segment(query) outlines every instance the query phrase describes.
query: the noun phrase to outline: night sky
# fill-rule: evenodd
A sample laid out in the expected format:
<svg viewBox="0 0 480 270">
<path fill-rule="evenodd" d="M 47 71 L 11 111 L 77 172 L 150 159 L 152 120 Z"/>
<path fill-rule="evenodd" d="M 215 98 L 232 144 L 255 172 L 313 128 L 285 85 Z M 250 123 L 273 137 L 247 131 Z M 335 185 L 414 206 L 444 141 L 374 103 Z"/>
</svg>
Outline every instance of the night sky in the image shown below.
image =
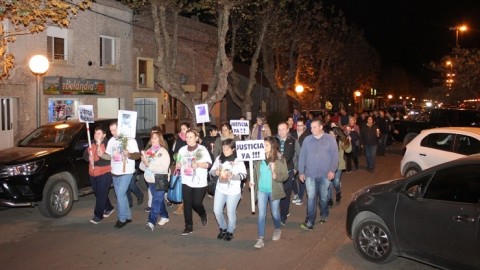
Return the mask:
<svg viewBox="0 0 480 270">
<path fill-rule="evenodd" d="M 348 22 L 355 24 L 364 30 L 365 35 L 370 44 L 378 51 L 382 59 L 382 66 L 386 68 L 394 66 L 402 67 L 412 76 L 427 84 L 429 80 L 429 73 L 423 64 L 438 60 L 448 54 L 455 45 L 455 32 L 448 29 L 464 23 L 470 28 L 468 32 L 459 34 L 459 45 L 464 48 L 480 48 L 480 0 L 474 0 L 384 0 L 324 0 L 325 3 L 333 4 L 344 12 Z"/>
</svg>

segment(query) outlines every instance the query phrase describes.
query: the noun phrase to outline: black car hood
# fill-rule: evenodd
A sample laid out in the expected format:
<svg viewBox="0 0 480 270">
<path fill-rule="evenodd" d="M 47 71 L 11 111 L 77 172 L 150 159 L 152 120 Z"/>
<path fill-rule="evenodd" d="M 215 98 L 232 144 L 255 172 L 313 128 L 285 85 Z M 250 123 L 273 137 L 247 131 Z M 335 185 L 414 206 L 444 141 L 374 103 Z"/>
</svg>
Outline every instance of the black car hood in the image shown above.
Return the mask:
<svg viewBox="0 0 480 270">
<path fill-rule="evenodd" d="M 389 192 L 393 190 L 395 190 L 400 186 L 402 186 L 398 184 L 405 182 L 403 178 L 398 178 L 400 179 L 391 180 L 384 182 L 379 183 L 374 185 L 363 188 L 362 191 L 365 193 L 378 193 Z"/>
<path fill-rule="evenodd" d="M 12 148 L 5 149 L 0 151 L 0 165 L 11 165 L 28 162 L 34 160 L 38 159 L 40 157 L 56 152 L 63 150 L 63 148 L 42 148 L 20 147 L 10 147 Z"/>
</svg>

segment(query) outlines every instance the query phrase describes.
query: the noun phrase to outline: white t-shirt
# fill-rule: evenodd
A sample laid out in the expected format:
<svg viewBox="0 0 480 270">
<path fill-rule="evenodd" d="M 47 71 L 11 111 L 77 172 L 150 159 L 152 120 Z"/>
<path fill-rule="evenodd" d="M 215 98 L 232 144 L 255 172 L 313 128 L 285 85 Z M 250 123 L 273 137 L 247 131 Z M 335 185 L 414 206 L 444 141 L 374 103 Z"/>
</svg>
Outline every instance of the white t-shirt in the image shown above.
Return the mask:
<svg viewBox="0 0 480 270">
<path fill-rule="evenodd" d="M 116 175 L 133 174 L 135 170 L 135 160 L 130 159 L 125 157 L 125 171 L 123 171 L 123 150 L 121 145 L 121 141 L 113 137 L 108 141 L 107 147 L 105 153 L 111 156 L 111 170 L 112 174 Z M 127 149 L 129 153 L 135 153 L 139 152 L 138 146 L 136 140 L 132 138 L 128 138 Z"/>
<path fill-rule="evenodd" d="M 212 165 L 212 161 L 208 150 L 202 145 L 198 144 L 197 148 L 193 151 L 188 151 L 188 145 L 182 147 L 178 152 L 181 158 L 181 168 L 182 184 L 185 184 L 190 187 L 194 188 L 207 187 L 207 177 L 208 169 L 201 168 L 199 167 L 195 169 L 192 168 L 192 161 L 196 161 L 197 163 L 201 163 L 206 162 Z"/>
<path fill-rule="evenodd" d="M 242 174 L 246 175 L 247 174 L 245 165 L 243 161 L 239 161 L 238 158 L 233 161 L 225 161 L 222 165 L 220 162 L 220 156 L 215 159 L 215 161 L 210 170 L 213 171 L 220 167 L 225 170 L 230 170 L 234 176 L 238 174 Z M 241 181 L 237 180 L 231 180 L 227 183 L 222 183 L 217 180 L 216 188 L 216 192 L 220 192 L 227 195 L 236 195 L 241 193 L 240 185 Z"/>
</svg>

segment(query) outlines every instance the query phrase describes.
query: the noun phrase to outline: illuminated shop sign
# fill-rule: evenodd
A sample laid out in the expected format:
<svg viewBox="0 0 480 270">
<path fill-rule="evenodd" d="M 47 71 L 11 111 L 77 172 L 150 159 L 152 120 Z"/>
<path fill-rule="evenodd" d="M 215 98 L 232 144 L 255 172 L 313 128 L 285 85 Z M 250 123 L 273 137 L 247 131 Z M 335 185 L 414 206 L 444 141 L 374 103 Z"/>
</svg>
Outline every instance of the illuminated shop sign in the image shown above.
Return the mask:
<svg viewBox="0 0 480 270">
<path fill-rule="evenodd" d="M 76 78 L 68 78 L 56 76 L 49 76 L 45 77 L 44 76 L 43 89 L 44 94 L 49 95 L 105 95 L 105 80 L 90 79 Z"/>
</svg>

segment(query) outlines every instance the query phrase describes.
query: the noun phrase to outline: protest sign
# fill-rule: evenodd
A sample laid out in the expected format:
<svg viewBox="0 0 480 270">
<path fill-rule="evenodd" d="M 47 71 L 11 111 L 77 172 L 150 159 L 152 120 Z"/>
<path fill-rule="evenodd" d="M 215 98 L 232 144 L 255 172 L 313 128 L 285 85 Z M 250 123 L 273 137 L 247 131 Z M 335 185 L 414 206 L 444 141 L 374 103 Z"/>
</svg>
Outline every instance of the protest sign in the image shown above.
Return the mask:
<svg viewBox="0 0 480 270">
<path fill-rule="evenodd" d="M 230 120 L 230 124 L 232 127 L 233 133 L 236 135 L 249 135 L 250 130 L 249 127 L 249 121 L 247 120 Z"/>
</svg>

